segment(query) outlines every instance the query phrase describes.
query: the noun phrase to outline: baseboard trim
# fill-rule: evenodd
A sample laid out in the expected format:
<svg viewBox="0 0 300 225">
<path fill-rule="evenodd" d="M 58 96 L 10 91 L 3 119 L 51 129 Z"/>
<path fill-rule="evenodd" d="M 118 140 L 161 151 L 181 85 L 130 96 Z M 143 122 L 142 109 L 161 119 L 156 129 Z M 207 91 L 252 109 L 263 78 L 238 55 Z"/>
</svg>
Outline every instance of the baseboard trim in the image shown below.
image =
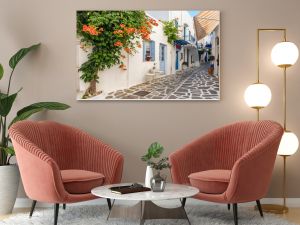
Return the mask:
<svg viewBox="0 0 300 225">
<path fill-rule="evenodd" d="M 15 208 L 27 208 L 31 207 L 32 202 L 33 201 L 27 198 L 17 198 L 15 205 Z M 107 204 L 105 200 L 103 199 L 95 199 L 97 200 L 86 201 L 86 202 L 74 203 L 71 205 L 105 205 Z M 280 198 L 265 198 L 261 200 L 261 204 L 282 204 L 282 199 Z M 215 203 L 208 202 L 204 201 L 201 201 L 194 199 L 189 199 L 186 204 L 197 205 L 218 205 Z M 287 198 L 287 206 L 290 207 L 300 207 L 300 198 Z M 37 202 L 37 207 L 47 208 L 48 207 L 52 207 L 52 204 L 43 203 Z M 159 201 L 164 205 L 169 205 L 169 204 L 173 205 L 174 203 L 175 202 L 172 203 L 173 200 L 170 200 L 166 201 Z M 251 203 L 244 203 L 243 205 L 247 206 L 251 206 L 256 204 L 253 202 L 249 202 Z M 122 204 L 132 204 L 127 202 L 123 201 L 122 200 Z"/>
</svg>

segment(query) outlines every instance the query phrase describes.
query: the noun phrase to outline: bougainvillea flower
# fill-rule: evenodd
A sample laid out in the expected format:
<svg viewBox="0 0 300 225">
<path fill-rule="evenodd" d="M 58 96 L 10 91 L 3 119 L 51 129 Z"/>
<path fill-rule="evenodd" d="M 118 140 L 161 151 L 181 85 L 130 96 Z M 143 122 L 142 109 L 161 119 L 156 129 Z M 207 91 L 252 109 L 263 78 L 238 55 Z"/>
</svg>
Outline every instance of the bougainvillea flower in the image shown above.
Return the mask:
<svg viewBox="0 0 300 225">
<path fill-rule="evenodd" d="M 121 30 L 116 30 L 112 33 L 117 34 L 122 34 L 124 32 Z"/>
<path fill-rule="evenodd" d="M 114 43 L 114 46 L 118 46 L 119 47 L 123 46 L 122 42 L 118 41 Z"/>
<path fill-rule="evenodd" d="M 136 29 L 134 28 L 124 28 L 125 31 L 129 34 L 135 33 L 136 31 Z"/>
<path fill-rule="evenodd" d="M 123 28 L 126 26 L 124 24 L 120 24 L 120 27 Z"/>
<path fill-rule="evenodd" d="M 97 36 L 99 33 L 94 26 L 90 25 L 92 26 L 84 25 L 83 26 L 82 31 L 88 33 L 92 35 Z"/>
<path fill-rule="evenodd" d="M 130 48 L 127 47 L 123 49 L 125 50 L 125 51 L 130 54 L 132 51 Z"/>
</svg>

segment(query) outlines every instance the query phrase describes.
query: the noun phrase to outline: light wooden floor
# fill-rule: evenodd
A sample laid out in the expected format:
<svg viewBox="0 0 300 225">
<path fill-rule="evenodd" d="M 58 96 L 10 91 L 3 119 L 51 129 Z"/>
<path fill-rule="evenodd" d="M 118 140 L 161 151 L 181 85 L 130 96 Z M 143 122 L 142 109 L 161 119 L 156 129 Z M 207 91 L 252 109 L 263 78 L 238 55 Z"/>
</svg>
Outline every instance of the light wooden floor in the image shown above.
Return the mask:
<svg viewBox="0 0 300 225">
<path fill-rule="evenodd" d="M 289 208 L 289 212 L 287 214 L 281 215 L 280 216 L 286 219 L 291 222 L 293 222 L 299 224 L 300 224 L 300 208 Z M 19 213 L 29 213 L 30 208 L 17 208 L 19 209 L 15 209 L 12 214 L 7 215 L 3 216 L 0 216 L 0 221 L 9 217 L 12 215 Z"/>
</svg>

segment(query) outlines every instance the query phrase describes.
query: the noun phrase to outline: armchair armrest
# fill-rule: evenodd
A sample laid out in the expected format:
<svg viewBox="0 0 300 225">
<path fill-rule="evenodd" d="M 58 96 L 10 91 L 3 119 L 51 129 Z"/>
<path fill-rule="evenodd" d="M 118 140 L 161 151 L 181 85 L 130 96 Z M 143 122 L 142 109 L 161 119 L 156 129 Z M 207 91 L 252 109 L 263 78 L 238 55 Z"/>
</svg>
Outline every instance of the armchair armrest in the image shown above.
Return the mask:
<svg viewBox="0 0 300 225">
<path fill-rule="evenodd" d="M 52 158 L 46 154 L 33 144 L 25 141 L 16 140 L 12 136 L 12 142 L 16 152 L 17 152 L 16 156 L 22 180 L 24 187 L 26 193 L 31 199 L 50 203 L 63 202 L 67 198 L 67 194 L 64 188 L 59 168 Z"/>
<path fill-rule="evenodd" d="M 174 183 L 183 184 L 190 184 L 188 176 L 192 173 L 210 169 L 214 168 L 209 159 L 214 158 L 215 140 L 214 142 L 215 136 L 219 133 L 219 129 L 214 131 L 209 133 L 195 140 L 191 143 L 176 151 L 170 154 L 169 158 L 171 165 L 171 173 L 172 179 Z"/>
<path fill-rule="evenodd" d="M 122 182 L 121 181 L 123 169 L 124 158 L 122 154 L 108 145 L 97 139 L 84 132 L 80 131 L 80 132 L 77 138 L 78 142 L 78 149 L 80 152 L 80 158 L 77 163 L 78 167 L 82 169 L 102 173 L 105 177 L 105 184 L 110 184 Z"/>
<path fill-rule="evenodd" d="M 260 199 L 264 197 L 268 190 L 274 166 L 276 156 L 280 141 L 280 138 L 282 134 L 282 129 L 281 132 L 277 132 L 272 134 L 262 142 L 256 146 L 238 160 L 235 162 L 228 187 L 225 193 L 228 202 L 232 202 L 236 203 L 243 202 L 254 201 Z"/>
</svg>

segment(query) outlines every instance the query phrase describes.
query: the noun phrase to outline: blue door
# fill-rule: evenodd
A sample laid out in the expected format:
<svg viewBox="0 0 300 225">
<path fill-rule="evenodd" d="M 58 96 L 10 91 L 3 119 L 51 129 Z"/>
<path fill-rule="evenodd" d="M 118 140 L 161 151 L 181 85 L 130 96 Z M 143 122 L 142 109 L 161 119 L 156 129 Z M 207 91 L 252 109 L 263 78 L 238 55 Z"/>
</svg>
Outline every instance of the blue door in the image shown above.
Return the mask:
<svg viewBox="0 0 300 225">
<path fill-rule="evenodd" d="M 160 44 L 159 49 L 159 57 L 160 71 L 164 71 L 162 72 L 166 73 L 166 45 L 162 44 Z"/>
<path fill-rule="evenodd" d="M 175 67 L 177 71 L 179 68 L 179 51 L 176 51 L 176 64 Z"/>
</svg>

